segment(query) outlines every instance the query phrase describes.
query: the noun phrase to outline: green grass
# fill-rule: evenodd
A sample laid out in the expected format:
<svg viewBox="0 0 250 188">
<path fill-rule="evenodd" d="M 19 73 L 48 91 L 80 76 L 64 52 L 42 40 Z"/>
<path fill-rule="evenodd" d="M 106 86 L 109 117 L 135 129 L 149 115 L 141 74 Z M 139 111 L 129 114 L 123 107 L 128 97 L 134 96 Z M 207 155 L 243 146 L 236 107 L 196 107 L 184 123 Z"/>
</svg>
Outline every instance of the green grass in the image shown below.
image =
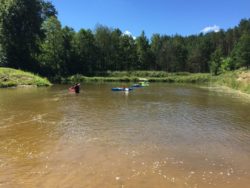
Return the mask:
<svg viewBox="0 0 250 188">
<path fill-rule="evenodd" d="M 49 86 L 52 84 L 46 78 L 42 78 L 38 76 L 31 73 L 9 68 L 0 68 L 0 87 L 14 87 L 22 85 L 42 86 Z"/>
<path fill-rule="evenodd" d="M 250 70 L 245 70 L 244 69 L 240 70 L 227 72 L 218 76 L 214 77 L 213 78 L 213 83 L 218 86 L 224 86 L 240 91 L 244 93 L 250 94 Z"/>
<path fill-rule="evenodd" d="M 96 72 L 95 75 L 99 77 L 151 77 L 160 78 L 167 77 L 173 75 L 179 75 L 186 76 L 192 74 L 187 72 L 170 73 L 163 71 L 108 71 L 106 72 Z"/>
<path fill-rule="evenodd" d="M 107 76 L 103 77 L 88 77 L 80 75 L 74 75 L 69 77 L 62 80 L 62 83 L 66 83 L 87 82 L 138 82 L 141 77 L 146 78 L 151 82 L 158 82 L 179 83 L 201 83 L 208 82 L 212 79 L 210 74 L 201 73 L 197 74 L 187 73 L 169 73 L 161 71 L 143 71 L 127 72 L 123 71 L 125 72 L 110 72 Z"/>
</svg>

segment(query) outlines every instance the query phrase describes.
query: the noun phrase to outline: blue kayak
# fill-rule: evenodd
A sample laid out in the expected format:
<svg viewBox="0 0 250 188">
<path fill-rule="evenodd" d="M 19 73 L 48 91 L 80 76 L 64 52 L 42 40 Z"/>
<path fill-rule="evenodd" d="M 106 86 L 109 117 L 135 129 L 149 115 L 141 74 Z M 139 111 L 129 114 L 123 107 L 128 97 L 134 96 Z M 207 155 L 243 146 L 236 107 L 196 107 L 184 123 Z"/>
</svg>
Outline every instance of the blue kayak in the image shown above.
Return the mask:
<svg viewBox="0 0 250 188">
<path fill-rule="evenodd" d="M 134 89 L 132 88 L 127 88 L 115 87 L 117 88 L 112 88 L 112 91 L 130 91 Z"/>
</svg>

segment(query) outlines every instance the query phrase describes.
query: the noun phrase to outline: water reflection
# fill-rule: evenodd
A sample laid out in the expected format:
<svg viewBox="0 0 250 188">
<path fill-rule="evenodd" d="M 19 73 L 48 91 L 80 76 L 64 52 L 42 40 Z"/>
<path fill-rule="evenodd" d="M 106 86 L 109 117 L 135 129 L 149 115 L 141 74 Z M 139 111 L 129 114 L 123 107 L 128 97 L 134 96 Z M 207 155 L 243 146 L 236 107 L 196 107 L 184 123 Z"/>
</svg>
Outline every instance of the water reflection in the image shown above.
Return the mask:
<svg viewBox="0 0 250 188">
<path fill-rule="evenodd" d="M 128 94 L 110 91 L 111 85 L 107 84 L 86 84 L 79 95 L 67 93 L 67 86 L 55 86 L 51 88 L 17 89 L 10 89 L 0 90 L 0 116 L 1 120 L 0 125 L 0 187 L 124 187 L 205 187 L 236 187 L 247 188 L 250 182 L 250 148 L 250 127 L 249 106 L 232 97 L 192 86 L 160 84 L 152 84 L 147 88 L 140 88 Z"/>
</svg>

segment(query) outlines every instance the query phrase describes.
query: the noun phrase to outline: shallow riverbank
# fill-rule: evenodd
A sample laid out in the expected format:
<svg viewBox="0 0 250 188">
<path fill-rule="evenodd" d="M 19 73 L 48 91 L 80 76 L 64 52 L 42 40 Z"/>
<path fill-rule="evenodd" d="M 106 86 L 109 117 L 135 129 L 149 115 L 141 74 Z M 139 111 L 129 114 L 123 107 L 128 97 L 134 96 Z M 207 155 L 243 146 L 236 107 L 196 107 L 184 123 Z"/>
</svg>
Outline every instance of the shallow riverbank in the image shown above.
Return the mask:
<svg viewBox="0 0 250 188">
<path fill-rule="evenodd" d="M 224 88 L 229 88 L 244 94 L 250 94 L 250 70 L 239 70 L 235 71 L 227 72 L 218 76 L 212 78 L 211 82 L 213 86 L 218 87 L 216 88 L 220 87 L 226 89 Z"/>
<path fill-rule="evenodd" d="M 28 72 L 26 72 L 19 70 L 8 68 L 0 68 L 0 88 L 11 87 L 19 87 L 38 86 L 48 86 L 53 85 L 47 80 L 49 79 L 43 78 L 41 77 Z"/>
</svg>

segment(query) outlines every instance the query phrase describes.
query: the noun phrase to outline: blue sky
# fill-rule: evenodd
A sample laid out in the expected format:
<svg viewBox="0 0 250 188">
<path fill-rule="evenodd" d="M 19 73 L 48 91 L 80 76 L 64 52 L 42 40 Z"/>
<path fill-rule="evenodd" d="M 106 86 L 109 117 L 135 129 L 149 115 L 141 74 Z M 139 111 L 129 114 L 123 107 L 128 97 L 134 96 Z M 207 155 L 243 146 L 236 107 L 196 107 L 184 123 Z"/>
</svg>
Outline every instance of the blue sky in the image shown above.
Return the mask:
<svg viewBox="0 0 250 188">
<path fill-rule="evenodd" d="M 59 13 L 59 19 L 64 27 L 66 25 L 73 28 L 77 31 L 81 28 L 93 30 L 98 23 L 109 27 L 122 29 L 122 32 L 128 31 L 131 32 L 133 36 L 139 36 L 143 29 L 147 36 L 151 37 L 153 33 L 165 34 L 169 35 L 180 34 L 184 36 L 200 33 L 203 29 L 211 30 L 226 29 L 236 26 L 242 18 L 250 18 L 250 0 L 50 0 L 55 6 Z"/>
</svg>

